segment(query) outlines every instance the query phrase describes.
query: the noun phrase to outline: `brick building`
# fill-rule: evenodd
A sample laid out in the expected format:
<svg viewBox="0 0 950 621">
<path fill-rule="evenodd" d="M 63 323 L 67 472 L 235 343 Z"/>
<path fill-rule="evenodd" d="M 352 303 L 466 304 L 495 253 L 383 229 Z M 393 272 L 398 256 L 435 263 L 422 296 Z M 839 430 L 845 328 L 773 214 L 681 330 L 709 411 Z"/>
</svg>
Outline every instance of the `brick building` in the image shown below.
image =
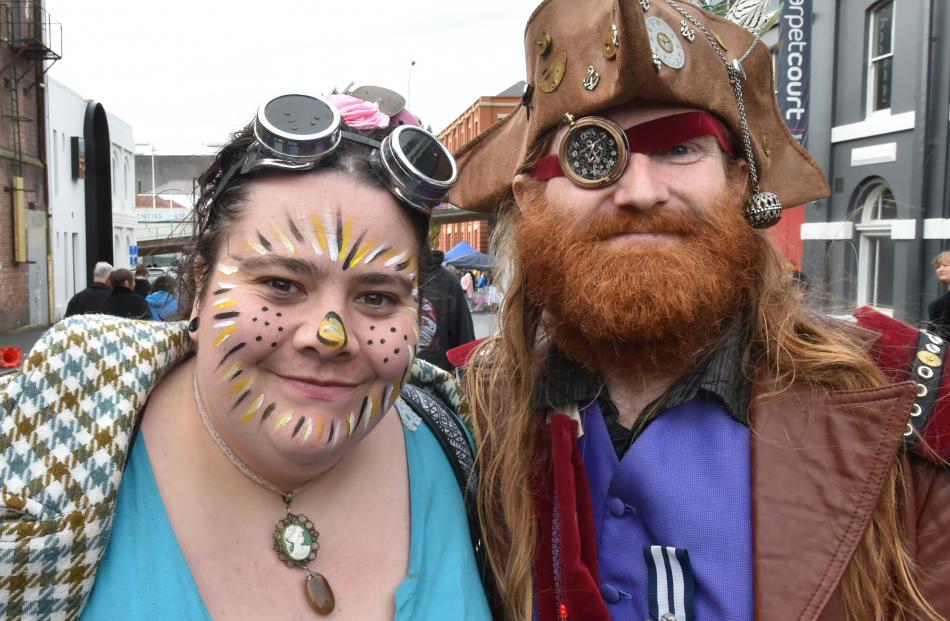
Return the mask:
<svg viewBox="0 0 950 621">
<path fill-rule="evenodd" d="M 48 323 L 50 316 L 48 257 L 48 191 L 46 179 L 45 117 L 44 75 L 47 63 L 61 58 L 61 26 L 45 12 L 42 1 L 0 0 L 0 189 L 0 331 Z"/>
<path fill-rule="evenodd" d="M 518 82 L 496 96 L 481 96 L 462 114 L 439 133 L 438 137 L 450 151 L 455 152 L 478 135 L 512 112 L 520 103 L 526 82 Z M 465 211 L 451 205 L 446 205 L 434 210 L 432 221 L 440 227 L 436 247 L 447 251 L 463 240 L 481 252 L 488 252 L 491 227 L 493 220 L 484 217 L 484 215 Z"/>
</svg>

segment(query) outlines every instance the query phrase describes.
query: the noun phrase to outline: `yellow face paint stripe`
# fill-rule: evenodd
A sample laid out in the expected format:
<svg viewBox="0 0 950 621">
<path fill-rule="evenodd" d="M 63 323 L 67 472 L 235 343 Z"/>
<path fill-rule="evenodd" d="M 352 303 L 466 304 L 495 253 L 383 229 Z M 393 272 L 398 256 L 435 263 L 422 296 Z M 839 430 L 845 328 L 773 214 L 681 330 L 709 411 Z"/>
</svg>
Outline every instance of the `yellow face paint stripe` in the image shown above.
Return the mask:
<svg viewBox="0 0 950 621">
<path fill-rule="evenodd" d="M 242 368 L 242 362 L 238 361 L 233 364 L 225 371 L 222 373 L 221 378 L 223 380 L 228 380 L 238 371 Z"/>
<path fill-rule="evenodd" d="M 229 396 L 235 396 L 243 392 L 252 384 L 253 380 L 249 378 L 237 382 L 229 388 L 228 392 Z"/>
<path fill-rule="evenodd" d="M 293 418 L 293 411 L 289 409 L 289 411 L 280 416 L 275 425 L 274 431 L 276 432 L 288 424 Z"/>
<path fill-rule="evenodd" d="M 218 347 L 232 334 L 237 330 L 237 326 L 233 325 L 223 329 L 218 334 L 214 342 L 214 347 Z"/>
<path fill-rule="evenodd" d="M 261 255 L 267 255 L 267 250 L 263 246 L 256 242 L 248 241 L 247 240 L 246 244 L 248 248 L 256 252 Z"/>
<path fill-rule="evenodd" d="M 235 306 L 237 302 L 231 298 L 223 298 L 213 303 L 216 308 L 222 309 Z"/>
<path fill-rule="evenodd" d="M 291 241 L 278 227 L 274 226 L 273 231 L 281 243 L 291 254 L 295 254 L 295 248 Z"/>
<path fill-rule="evenodd" d="M 371 244 L 363 244 L 358 250 L 354 256 L 351 262 L 350 266 L 353 267 L 357 266 L 365 257 L 374 246 Z"/>
<path fill-rule="evenodd" d="M 243 415 L 241 421 L 243 425 L 250 421 L 254 414 L 263 404 L 265 397 L 266 396 L 262 393 L 248 408 Z"/>
<path fill-rule="evenodd" d="M 328 252 L 328 246 L 327 235 L 323 225 L 316 213 L 312 213 L 310 217 L 318 245 L 320 254 Z"/>
<path fill-rule="evenodd" d="M 355 413 L 351 412 L 347 418 L 347 436 L 350 436 L 352 434 L 355 423 Z"/>
<path fill-rule="evenodd" d="M 325 421 L 323 416 L 318 416 L 314 433 L 314 437 L 315 441 L 319 441 L 322 437 L 325 426 Z"/>
</svg>

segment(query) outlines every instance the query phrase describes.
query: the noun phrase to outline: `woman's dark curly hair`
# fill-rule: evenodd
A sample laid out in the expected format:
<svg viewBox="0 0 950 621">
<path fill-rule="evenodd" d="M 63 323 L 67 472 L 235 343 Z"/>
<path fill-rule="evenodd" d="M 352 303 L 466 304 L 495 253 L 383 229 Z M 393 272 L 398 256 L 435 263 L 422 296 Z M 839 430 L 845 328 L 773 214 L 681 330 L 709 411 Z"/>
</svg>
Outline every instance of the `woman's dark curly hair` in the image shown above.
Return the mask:
<svg viewBox="0 0 950 621">
<path fill-rule="evenodd" d="M 196 299 L 202 295 L 202 284 L 205 278 L 215 267 L 215 257 L 234 226 L 241 218 L 249 184 L 266 175 L 291 174 L 308 174 L 330 171 L 340 173 L 367 185 L 388 190 L 371 161 L 373 147 L 345 139 L 341 140 L 336 150 L 313 169 L 305 172 L 291 172 L 267 169 L 233 177 L 211 204 L 219 182 L 255 141 L 252 123 L 233 135 L 232 139 L 219 151 L 211 165 L 198 176 L 199 197 L 194 208 L 194 230 L 191 241 L 183 254 L 179 268 L 179 307 L 184 318 L 189 315 Z M 404 205 L 419 246 L 420 269 L 429 253 L 428 216 L 411 207 Z M 340 129 L 379 141 L 393 131 L 396 127 L 364 131 L 352 129 L 343 124 Z"/>
</svg>

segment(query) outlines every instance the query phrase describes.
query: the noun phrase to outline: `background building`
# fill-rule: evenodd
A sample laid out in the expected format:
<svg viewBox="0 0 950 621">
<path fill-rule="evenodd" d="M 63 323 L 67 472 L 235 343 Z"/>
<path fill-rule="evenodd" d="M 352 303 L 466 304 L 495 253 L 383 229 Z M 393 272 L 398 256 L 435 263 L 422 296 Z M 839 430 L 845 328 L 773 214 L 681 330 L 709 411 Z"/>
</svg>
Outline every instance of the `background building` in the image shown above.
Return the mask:
<svg viewBox="0 0 950 621">
<path fill-rule="evenodd" d="M 486 96 L 480 97 L 454 121 L 437 135 L 450 151 L 455 152 L 474 138 L 513 111 L 521 101 L 526 83 L 521 80 L 495 96 Z M 451 204 L 435 209 L 432 220 L 439 228 L 439 232 L 434 244 L 439 249 L 448 250 L 463 241 L 482 252 L 488 253 L 491 227 L 494 220 L 482 214 L 477 214 L 459 209 Z"/>
<path fill-rule="evenodd" d="M 47 139 L 49 189 L 53 320 L 61 317 L 70 298 L 92 282 L 91 273 L 96 261 L 108 261 L 118 268 L 134 266 L 137 261 L 136 220 L 134 190 L 134 140 L 131 125 L 105 110 L 102 104 L 89 100 L 55 80 L 49 79 L 47 83 Z"/>
<path fill-rule="evenodd" d="M 146 265 L 170 265 L 176 260 L 176 256 L 184 247 L 192 232 L 192 212 L 197 196 L 197 178 L 214 159 L 214 155 L 160 155 L 153 153 L 144 154 L 140 152 L 136 157 L 137 224 L 140 256 Z"/>
<path fill-rule="evenodd" d="M 825 282 L 833 304 L 841 308 L 869 304 L 911 323 L 926 319 L 926 305 L 946 289 L 935 280 L 929 259 L 948 246 L 950 219 L 948 204 L 948 94 L 950 90 L 950 49 L 945 36 L 950 30 L 950 4 L 941 0 L 840 0 L 836 2 L 814 2 L 811 73 L 812 87 L 810 149 L 828 174 L 832 189 L 831 197 L 806 206 L 804 226 L 805 270 L 811 279 Z"/>
<path fill-rule="evenodd" d="M 61 59 L 61 26 L 47 14 L 41 1 L 0 0 L 0 188 L 0 332 L 25 326 L 48 323 L 50 315 L 48 252 L 45 122 L 45 100 L 43 81 L 47 61 Z"/>
</svg>

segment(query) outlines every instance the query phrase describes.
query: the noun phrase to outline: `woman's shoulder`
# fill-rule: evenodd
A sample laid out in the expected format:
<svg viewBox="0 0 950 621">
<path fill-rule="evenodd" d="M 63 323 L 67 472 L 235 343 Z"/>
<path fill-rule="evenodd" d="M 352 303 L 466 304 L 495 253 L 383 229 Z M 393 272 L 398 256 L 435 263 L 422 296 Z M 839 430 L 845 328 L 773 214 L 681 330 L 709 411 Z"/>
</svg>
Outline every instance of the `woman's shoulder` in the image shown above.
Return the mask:
<svg viewBox="0 0 950 621">
<path fill-rule="evenodd" d="M 421 359 L 416 358 L 411 366 L 408 379 L 408 383 L 436 397 L 457 414 L 467 418 L 467 408 L 460 385 L 454 376 L 439 367 Z"/>
</svg>

